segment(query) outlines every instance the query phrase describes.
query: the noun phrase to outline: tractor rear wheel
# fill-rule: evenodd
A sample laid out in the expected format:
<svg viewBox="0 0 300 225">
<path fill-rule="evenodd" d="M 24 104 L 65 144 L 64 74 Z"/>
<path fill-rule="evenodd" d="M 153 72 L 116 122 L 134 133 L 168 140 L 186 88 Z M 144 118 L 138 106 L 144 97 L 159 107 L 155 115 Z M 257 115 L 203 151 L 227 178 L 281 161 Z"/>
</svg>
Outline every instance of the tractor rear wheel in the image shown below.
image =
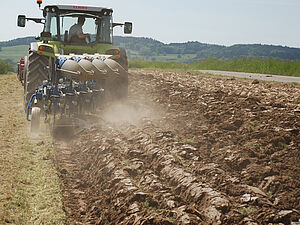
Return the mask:
<svg viewBox="0 0 300 225">
<path fill-rule="evenodd" d="M 128 71 L 128 60 L 127 56 L 126 51 L 124 48 L 120 48 L 120 58 L 116 60 L 124 69 L 124 70 Z"/>
<path fill-rule="evenodd" d="M 128 97 L 128 75 L 125 77 L 115 78 L 106 80 L 105 83 L 105 89 L 104 87 L 105 93 L 105 98 L 106 102 L 119 101 L 126 101 Z"/>
<path fill-rule="evenodd" d="M 35 91 L 39 85 L 42 85 L 43 80 L 47 80 L 48 79 L 48 75 L 46 67 L 48 66 L 49 62 L 49 58 L 45 56 L 38 55 L 38 54 L 34 52 L 30 52 L 28 56 L 27 57 L 27 62 L 25 66 L 25 71 L 26 71 L 24 79 L 24 101 L 25 111 L 26 109 L 31 97 L 35 92 Z"/>
<path fill-rule="evenodd" d="M 118 89 L 117 90 L 117 96 L 118 100 L 127 100 L 128 96 L 128 75 L 125 77 L 119 78 L 117 82 Z"/>
<path fill-rule="evenodd" d="M 116 81 L 115 85 L 117 89 L 115 89 L 117 93 L 116 94 L 117 96 L 115 97 L 119 100 L 127 100 L 128 96 L 128 60 L 126 52 L 124 48 L 120 48 L 120 57 L 117 61 L 127 73 L 126 76 L 118 78 Z"/>
</svg>

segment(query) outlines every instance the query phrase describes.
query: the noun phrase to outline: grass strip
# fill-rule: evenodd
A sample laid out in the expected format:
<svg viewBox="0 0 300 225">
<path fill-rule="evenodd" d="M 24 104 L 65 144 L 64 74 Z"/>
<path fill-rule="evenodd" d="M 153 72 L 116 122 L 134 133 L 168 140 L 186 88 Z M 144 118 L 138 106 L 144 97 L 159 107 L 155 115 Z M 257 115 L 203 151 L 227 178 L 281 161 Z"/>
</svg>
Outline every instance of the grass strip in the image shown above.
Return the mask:
<svg viewBox="0 0 300 225">
<path fill-rule="evenodd" d="M 190 64 L 181 63 L 175 62 L 161 62 L 147 61 L 137 60 L 129 62 L 129 68 L 139 68 L 162 69 L 175 69 L 184 71 L 199 70 L 220 70 L 224 71 L 245 72 L 264 74 L 269 74 L 291 76 L 300 76 L 300 62 L 296 61 L 287 61 L 271 58 L 264 59 L 250 58 L 245 58 L 230 60 L 224 60 L 213 58 L 203 60 L 194 62 Z"/>
<path fill-rule="evenodd" d="M 51 137 L 45 134 L 35 139 L 31 138 L 29 134 L 29 123 L 25 121 L 25 115 L 23 105 L 23 88 L 17 80 L 15 75 L 4 75 L 0 77 L 1 88 L 0 91 L 0 103 L 2 107 L 0 109 L 0 173 L 0 224 L 67 224 L 66 218 L 62 204 L 62 199 L 60 191 L 60 183 L 54 163 L 55 153 L 52 143 Z"/>
</svg>

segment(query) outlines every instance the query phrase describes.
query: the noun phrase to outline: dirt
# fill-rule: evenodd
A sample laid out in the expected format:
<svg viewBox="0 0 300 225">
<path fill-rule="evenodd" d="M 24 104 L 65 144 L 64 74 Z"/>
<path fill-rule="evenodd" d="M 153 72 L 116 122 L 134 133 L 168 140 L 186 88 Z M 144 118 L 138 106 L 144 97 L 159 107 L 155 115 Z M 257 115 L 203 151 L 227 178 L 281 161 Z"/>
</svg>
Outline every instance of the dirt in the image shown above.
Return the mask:
<svg viewBox="0 0 300 225">
<path fill-rule="evenodd" d="M 219 78 L 195 74 L 148 70 L 131 70 L 130 75 L 130 90 L 128 102 L 114 105 L 101 112 L 96 116 L 91 116 L 89 120 L 95 123 L 92 127 L 83 131 L 71 141 L 56 141 L 57 159 L 58 170 L 62 181 L 62 192 L 64 200 L 64 207 L 71 223 L 78 224 L 300 224 L 300 88 L 287 84 L 256 82 L 231 78 Z"/>
</svg>

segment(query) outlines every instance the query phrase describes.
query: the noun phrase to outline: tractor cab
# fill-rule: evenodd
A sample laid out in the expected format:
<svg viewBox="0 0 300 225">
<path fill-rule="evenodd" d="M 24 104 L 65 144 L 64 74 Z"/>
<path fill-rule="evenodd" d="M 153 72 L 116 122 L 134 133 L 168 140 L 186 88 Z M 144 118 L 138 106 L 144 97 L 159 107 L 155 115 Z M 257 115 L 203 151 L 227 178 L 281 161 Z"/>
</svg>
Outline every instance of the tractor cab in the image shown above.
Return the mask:
<svg viewBox="0 0 300 225">
<path fill-rule="evenodd" d="M 66 44 L 79 44 L 87 42 L 93 44 L 99 43 L 103 43 L 112 44 L 113 31 L 113 27 L 119 25 L 124 25 L 120 24 L 113 23 L 112 16 L 113 10 L 105 8 L 97 7 L 77 6 L 57 5 L 55 6 L 46 6 L 44 9 L 43 14 L 46 19 L 45 23 L 44 32 L 51 36 L 51 39 L 55 41 L 60 41 Z M 78 30 L 80 26 L 78 22 L 79 18 L 84 18 L 84 23 L 81 28 L 83 33 L 88 34 L 90 38 L 82 41 L 80 41 L 72 31 L 72 27 Z M 126 21 L 124 28 L 124 33 L 131 33 L 132 29 L 132 24 Z"/>
<path fill-rule="evenodd" d="M 122 23 L 113 23 L 112 15 L 113 11 L 112 9 L 99 7 L 85 6 L 57 5 L 48 5 L 43 10 L 44 19 L 27 18 L 22 15 L 18 17 L 18 26 L 24 27 L 26 20 L 32 20 L 38 23 L 44 23 L 44 29 L 39 39 L 49 41 L 58 41 L 67 45 L 69 44 L 76 45 L 105 43 L 108 44 L 112 44 L 113 34 L 113 28 L 116 26 L 124 26 L 124 33 L 129 35 L 132 31 L 132 23 L 128 22 Z M 83 33 L 88 34 L 89 39 L 79 40 L 74 37 L 74 30 L 78 31 L 80 28 Z M 84 23 L 79 29 L 78 22 L 79 18 L 84 18 Z M 72 26 L 77 26 L 77 28 L 72 30 Z"/>
</svg>

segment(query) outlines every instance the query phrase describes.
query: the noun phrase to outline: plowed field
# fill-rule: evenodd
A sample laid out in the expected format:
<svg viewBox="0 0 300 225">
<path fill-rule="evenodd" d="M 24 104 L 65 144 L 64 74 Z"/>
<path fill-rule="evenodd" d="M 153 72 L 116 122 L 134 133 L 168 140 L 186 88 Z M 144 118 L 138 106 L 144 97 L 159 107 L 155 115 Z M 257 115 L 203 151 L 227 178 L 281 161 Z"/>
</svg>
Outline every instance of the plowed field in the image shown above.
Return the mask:
<svg viewBox="0 0 300 225">
<path fill-rule="evenodd" d="M 55 144 L 57 152 L 57 163 L 62 181 L 62 191 L 64 199 L 64 207 L 71 223 L 78 224 L 270 224 L 299 224 L 300 210 L 300 88 L 290 85 L 229 78 L 220 78 L 184 73 L 144 70 L 131 70 L 129 102 L 112 105 L 98 115 L 90 118 L 91 128 L 83 130 L 76 138 L 67 142 L 57 140 Z"/>
</svg>

